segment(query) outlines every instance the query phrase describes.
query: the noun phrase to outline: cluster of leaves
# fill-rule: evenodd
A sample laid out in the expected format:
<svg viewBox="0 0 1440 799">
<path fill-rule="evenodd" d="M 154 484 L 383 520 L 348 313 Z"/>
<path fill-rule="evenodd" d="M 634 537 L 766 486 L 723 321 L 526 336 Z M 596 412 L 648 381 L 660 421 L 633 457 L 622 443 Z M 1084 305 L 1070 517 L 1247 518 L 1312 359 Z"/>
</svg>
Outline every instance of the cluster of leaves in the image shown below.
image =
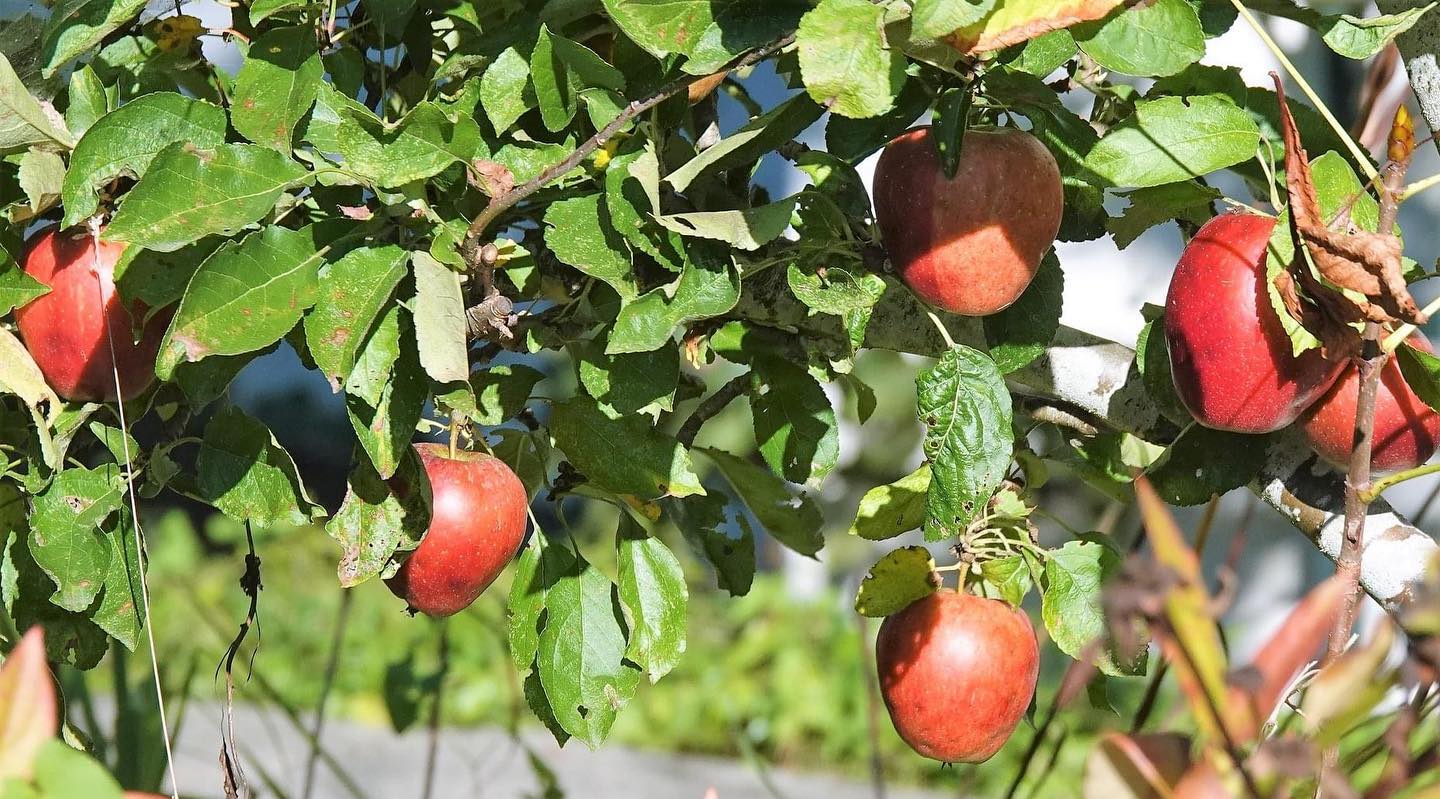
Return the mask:
<svg viewBox="0 0 1440 799">
<path fill-rule="evenodd" d="M 191 16 L 141 20 L 140 2 L 63 3 L 45 21 L 25 16 L 6 31 L 40 31 L 0 61 L 0 197 L 9 220 L 0 270 L 0 315 L 44 293 L 17 265 L 26 223 L 104 221 L 104 238 L 130 245 L 116 271 L 120 296 L 171 316 L 155 369 L 161 382 L 125 410 L 147 430 L 141 445 L 105 406 L 60 403 L 14 335 L 0 328 L 1 596 L 18 626 L 46 625 L 52 658 L 93 666 L 113 638 L 133 649 L 144 616 L 136 538 L 124 501 L 128 482 L 147 498 L 174 491 L 257 527 L 302 524 L 328 514 L 309 497 L 293 460 L 261 422 L 229 404 L 225 389 L 241 368 L 284 342 L 343 395 L 356 440 L 345 499 L 325 524 L 340 548 L 338 579 L 347 588 L 390 574 L 427 525 L 423 484 L 410 440 L 436 418 L 467 427 L 549 502 L 573 496 L 621 506 L 614 579 L 566 544 L 537 535 L 520 560 L 509 635 L 530 703 L 558 736 L 598 745 L 644 674 L 659 680 L 684 652 L 685 580 L 656 523 L 674 524 L 731 595 L 750 588 L 757 530 L 808 557 L 825 543 L 814 491 L 841 462 L 839 418 L 824 386 L 843 385 L 863 425 L 875 400 L 851 370 L 857 350 L 882 346 L 942 355 L 916 385 L 927 462 L 921 471 L 867 495 L 855 531 L 874 540 L 923 526 L 927 537 L 1004 549 L 975 569 L 994 594 L 1016 603 L 1038 586 L 1051 636 L 1076 657 L 1101 631 L 1099 588 L 1120 560 L 1103 536 L 1081 536 L 1048 553 L 1029 540 L 1027 488 L 997 493 L 1019 460 L 1032 488 L 1045 460 L 1028 449 L 1005 378 L 1037 360 L 1057 332 L 1064 273 L 1053 255 L 1020 302 L 985 321 L 972 346 L 939 347 L 925 309 L 885 272 L 858 165 L 957 88 L 974 96 L 966 123 L 1026 125 L 1055 155 L 1065 181 L 1064 240 L 1114 235 L 1122 246 L 1161 221 L 1203 222 L 1219 196 L 1201 176 L 1230 167 L 1271 197 L 1278 100 L 1227 70 L 1197 65 L 1207 40 L 1235 23 L 1233 8 L 1198 0 L 1081 3 L 1087 23 L 1061 30 L 1049 2 L 794 0 L 451 3 L 447 0 L 261 0 L 235 9 L 231 29 L 208 32 Z M 1105 434 L 1045 452 L 1115 491 L 1141 462 L 1171 502 L 1197 502 L 1249 481 L 1264 447 L 1196 429 L 1161 454 L 1137 439 Z M 694 445 L 703 414 L 675 432 L 680 405 L 706 393 L 697 368 L 723 361 L 741 374 L 710 399 L 747 398 L 754 425 L 754 456 Z M 498 213 L 482 236 L 496 247 L 495 287 L 519 307 L 519 324 L 480 343 L 467 339 L 465 318 L 483 281 L 461 254 L 471 220 L 488 208 Z M 1370 55 L 1428 9 L 1372 20 L 1326 17 L 1281 2 L 1258 4 L 1325 30 L 1327 42 L 1350 58 Z M 876 614 L 897 608 L 930 570 L 929 557 L 901 554 L 879 566 L 860 604 Z M 557 355 L 578 387 L 571 397 L 535 396 L 545 372 L 510 358 L 491 363 L 502 349 Z M 731 67 L 759 49 L 787 91 L 767 108 Z M 807 180 L 794 195 L 776 199 L 754 181 L 759 163 L 777 155 Z M 1308 143 L 1348 172 L 1347 151 L 1312 112 L 1295 108 Z M 232 75 L 200 44 L 210 37 L 244 58 Z M 718 123 L 722 100 L 745 109 L 749 121 L 725 133 Z M 1102 201 L 1122 189 L 1131 207 L 1112 219 Z M 823 121 L 824 152 L 796 143 Z M 1091 96 L 1089 117 L 1074 113 L 1064 94 Z M 1157 396 L 1169 385 L 1142 345 Z M 1144 95 L 1116 74 L 1158 79 Z M 1131 659 L 1110 658 L 1106 670 L 1131 672 Z"/>
</svg>

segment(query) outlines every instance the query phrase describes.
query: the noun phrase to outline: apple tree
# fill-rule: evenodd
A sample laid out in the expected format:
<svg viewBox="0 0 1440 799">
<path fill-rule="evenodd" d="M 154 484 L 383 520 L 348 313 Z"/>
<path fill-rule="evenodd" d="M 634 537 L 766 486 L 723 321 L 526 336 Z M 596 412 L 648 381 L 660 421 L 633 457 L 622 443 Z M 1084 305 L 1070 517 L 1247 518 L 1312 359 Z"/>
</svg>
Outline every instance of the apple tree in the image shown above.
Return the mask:
<svg viewBox="0 0 1440 799">
<path fill-rule="evenodd" d="M 90 669 L 114 646 L 136 651 L 150 631 L 141 502 L 185 497 L 252 527 L 313 524 L 334 539 L 337 582 L 349 591 L 395 590 L 397 607 L 443 617 L 471 603 L 514 558 L 507 638 L 531 709 L 558 740 L 600 746 L 626 704 L 684 657 L 688 590 L 681 558 L 707 563 L 702 579 L 734 596 L 750 590 L 759 539 L 821 558 L 827 530 L 815 497 L 842 460 L 840 423 L 865 424 L 876 398 L 853 368 L 868 349 L 930 358 L 913 391 L 925 462 L 913 473 L 866 491 L 848 533 L 878 543 L 918 530 L 928 546 L 890 546 L 859 586 L 856 611 L 879 619 L 879 684 L 898 732 L 918 753 L 948 762 L 985 760 L 1003 745 L 1036 699 L 1037 632 L 1073 661 L 1056 697 L 1041 700 L 1035 737 L 1087 686 L 1175 677 L 1190 711 L 1187 733 L 1115 732 L 1094 747 L 1086 778 L 1092 795 L 1394 795 L 1437 759 L 1416 737 L 1436 665 L 1435 541 L 1384 505 L 1385 488 L 1424 473 L 1440 439 L 1440 368 L 1407 285 L 1432 273 L 1403 255 L 1396 208 L 1435 181 L 1405 182 L 1420 137 L 1407 107 L 1370 98 L 1352 135 L 1291 69 L 1298 98 L 1201 62 L 1208 41 L 1238 26 L 1266 35 L 1257 14 L 1296 20 L 1383 85 L 1404 58 L 1425 120 L 1440 125 L 1436 4 L 1386 0 L 1382 17 L 1331 14 L 1287 0 L 498 0 L 257 0 L 226 6 L 223 22 L 129 0 L 63 0 L 0 25 L 0 638 L 6 651 L 39 627 L 49 661 Z M 1207 575 L 1165 506 L 1203 505 L 1233 490 L 1251 490 L 1337 562 L 1337 577 L 1313 589 L 1252 664 L 1229 664 Z M 355 438 L 343 503 L 323 507 L 266 424 L 229 402 L 228 386 L 250 362 L 286 346 L 342 396 Z M 1187 242 L 1164 308 L 1149 307 L 1139 341 L 1110 342 L 1059 324 L 1067 284 L 1088 280 L 1057 257 L 1056 244 L 1111 237 L 1119 249 L 1166 222 Z M 1147 533 L 1139 553 L 1098 532 L 1038 537 L 1039 490 L 1057 469 L 1140 505 Z M 571 498 L 619 508 L 612 573 L 530 511 Z M 754 440 L 731 450 L 702 442 L 704 425 L 734 403 L 748 404 Z M 0 722 L 0 778 L 47 797 L 45 761 L 8 757 Z M 1351 623 L 1364 591 L 1396 620 L 1352 646 Z M 756 179 L 762 163 L 797 175 L 798 191 L 776 197 Z M 1412 701 L 1385 717 L 1375 709 L 1389 688 L 1406 688 Z M 243 773 L 225 748 L 226 790 L 244 792 Z M 1408 655 L 1402 667 L 1380 657 L 1397 634 Z M 784 84 L 778 100 L 751 93 L 759 77 Z M 252 557 L 244 584 L 253 606 L 261 577 Z M 1382 768 L 1345 767 L 1366 746 Z M 24 709 L 0 689 L 0 721 Z M 573 392 L 536 392 L 551 372 Z"/>
</svg>

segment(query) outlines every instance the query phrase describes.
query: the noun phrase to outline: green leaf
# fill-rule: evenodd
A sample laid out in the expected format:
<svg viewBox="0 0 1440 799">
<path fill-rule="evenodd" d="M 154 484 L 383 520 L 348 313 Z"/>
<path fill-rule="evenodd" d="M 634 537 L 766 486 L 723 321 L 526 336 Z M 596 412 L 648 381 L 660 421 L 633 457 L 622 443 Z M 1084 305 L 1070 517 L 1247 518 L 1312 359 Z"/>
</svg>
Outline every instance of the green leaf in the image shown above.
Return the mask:
<svg viewBox="0 0 1440 799">
<path fill-rule="evenodd" d="M 1196 424 L 1188 428 L 1166 451 L 1165 456 L 1146 473 L 1156 492 L 1167 504 L 1185 506 L 1202 504 L 1215 495 L 1222 495 L 1247 484 L 1256 477 L 1265 462 L 1271 437 L 1241 434 L 1209 429 Z"/>
<path fill-rule="evenodd" d="M 296 231 L 272 225 L 239 241 L 229 241 L 203 262 L 190 281 L 164 339 L 157 360 L 157 374 L 167 380 L 182 361 L 197 361 L 212 355 L 236 355 L 260 349 L 279 340 L 294 327 L 305 310 L 315 303 L 318 292 L 318 268 L 323 255 L 308 230 Z"/>
<path fill-rule="evenodd" d="M 1082 24 L 1072 29 L 1075 39 L 1081 50 L 1103 66 L 1113 71 L 1135 76 L 1163 76 L 1176 74 L 1205 55 L 1205 36 L 1196 9 L 1185 0 L 1156 0 L 1150 4 L 1132 7 L 1122 7 L 1118 12 L 1098 22 Z"/>
<path fill-rule="evenodd" d="M 1363 60 L 1374 56 L 1397 36 L 1413 27 L 1423 15 L 1435 8 L 1437 4 L 1432 2 L 1422 7 L 1414 7 L 1399 13 L 1367 18 L 1362 18 L 1346 14 L 1329 17 L 1320 28 L 1323 40 L 1338 54 L 1356 60 Z"/>
<path fill-rule="evenodd" d="M 20 307 L 50 291 L 49 287 L 31 277 L 12 261 L 0 262 L 0 316 L 8 314 L 11 309 Z M 3 372 L 0 372 L 0 381 L 3 381 Z"/>
<path fill-rule="evenodd" d="M 385 123 L 359 104 L 347 104 L 341 110 L 341 118 L 336 134 L 336 144 L 347 168 L 368 181 L 382 187 L 395 187 L 434 176 L 456 162 L 468 164 L 474 159 L 488 155 L 478 124 L 471 115 L 463 113 L 449 114 L 435 102 L 425 101 L 416 105 L 397 123 Z"/>
<path fill-rule="evenodd" d="M 145 8 L 146 0 L 61 0 L 53 8 L 44 30 L 41 43 L 42 74 L 48 78 L 71 60 L 97 47 L 105 37 L 133 21 Z"/>
<path fill-rule="evenodd" d="M 294 526 L 305 524 L 321 510 L 309 500 L 300 481 L 294 462 L 264 425 L 237 408 L 229 407 L 216 412 L 206 426 L 196 463 L 196 485 L 200 495 L 225 514 L 239 521 L 248 520 L 263 528 L 286 524 Z"/>
<path fill-rule="evenodd" d="M 576 88 L 572 83 L 568 71 L 555 55 L 552 40 L 556 37 L 542 23 L 530 60 L 530 73 L 535 95 L 545 127 L 551 131 L 562 131 L 574 116 L 577 109 Z"/>
<path fill-rule="evenodd" d="M 1030 565 L 1024 556 L 1017 555 L 983 561 L 979 565 L 981 574 L 985 581 L 1000 594 L 1000 598 L 1018 608 L 1033 584 Z"/>
<path fill-rule="evenodd" d="M 62 797 L 85 797 L 89 799 L 121 799 L 122 793 L 120 786 L 101 764 L 83 752 L 71 747 L 61 739 L 48 740 L 40 750 L 34 764 L 34 779 L 41 797 L 60 799 Z"/>
<path fill-rule="evenodd" d="M 750 591 L 756 568 L 754 535 L 747 518 L 741 514 L 732 525 L 727 523 L 726 510 L 728 499 L 718 492 L 709 495 L 665 500 L 667 515 L 680 530 L 692 547 L 700 553 L 713 567 L 718 587 L 733 596 L 743 596 Z"/>
<path fill-rule="evenodd" d="M 72 467 L 59 472 L 46 490 L 35 497 L 31 521 L 30 549 L 35 561 L 55 583 L 59 590 L 49 599 L 57 606 L 75 612 L 86 611 L 104 586 L 113 550 L 99 527 L 110 515 L 122 507 L 120 471 L 111 465 L 94 469 Z"/>
<path fill-rule="evenodd" d="M 602 226 L 607 224 L 620 234 L 629 245 L 651 256 L 663 267 L 672 271 L 682 271 L 686 260 L 685 245 L 680 236 L 662 228 L 654 222 L 653 216 L 659 204 L 660 181 L 658 160 L 652 142 L 643 149 L 618 156 L 611 160 L 605 172 L 604 210 Z"/>
<path fill-rule="evenodd" d="M 18 338 L 7 329 L 0 327 L 0 394 L 9 393 L 17 396 L 41 418 L 47 418 L 58 412 L 61 402 L 49 387 L 32 357 Z"/>
<path fill-rule="evenodd" d="M 833 470 L 839 460 L 839 431 L 834 411 L 819 381 L 802 366 L 779 358 L 763 357 L 755 360 L 755 371 L 761 386 L 751 394 L 751 405 L 755 426 L 755 438 L 762 455 L 773 471 L 793 482 L 817 485 Z"/>
<path fill-rule="evenodd" d="M 1224 99 L 1208 95 L 1185 97 L 1165 97 L 1137 102 L 1135 114 L 1116 125 L 1091 149 L 1086 159 L 1086 167 L 1115 187 L 1147 187 L 1182 181 L 1239 163 L 1253 156 L 1259 141 L 1259 130 L 1245 110 Z"/>
<path fill-rule="evenodd" d="M 911 546 L 892 551 L 875 563 L 861 582 L 855 601 L 855 610 L 863 616 L 879 619 L 899 612 L 914 602 L 933 594 L 939 588 L 940 579 L 934 571 L 935 563 L 925 547 Z"/>
<path fill-rule="evenodd" d="M 1073 34 L 1069 30 L 1061 29 L 1043 35 L 1027 42 L 1018 57 L 1009 66 L 1040 78 L 1045 78 L 1076 55 L 1077 47 Z"/>
<path fill-rule="evenodd" d="M 921 372 L 917 379 L 917 416 L 928 427 L 922 447 L 933 473 L 927 500 L 926 538 L 933 541 L 958 535 L 981 511 L 1008 471 L 1013 452 L 1012 403 L 1002 375 L 993 360 L 972 348 L 960 345 L 946 352 L 935 366 Z"/>
<path fill-rule="evenodd" d="M 145 175 L 127 195 L 107 230 L 107 238 L 169 252 L 212 233 L 232 235 L 239 229 L 258 220 L 271 211 L 285 190 L 303 181 L 307 174 L 303 167 L 274 150 L 250 144 L 225 144 L 213 149 L 198 148 L 188 143 L 175 143 L 164 148 L 154 159 Z"/>
<path fill-rule="evenodd" d="M 475 396 L 477 412 L 472 416 L 476 422 L 486 425 L 499 425 L 514 417 L 525 407 L 536 384 L 545 379 L 545 374 L 527 366 L 515 364 L 494 366 L 474 372 L 469 379 Z"/>
<path fill-rule="evenodd" d="M 1057 549 L 1050 550 L 1044 566 L 1045 586 L 1042 596 L 1042 617 L 1051 638 L 1060 650 L 1074 658 L 1080 658 L 1090 643 L 1108 638 L 1101 591 L 1121 568 L 1120 556 L 1095 535 L 1084 540 L 1072 541 Z M 1143 670 L 1143 657 L 1134 662 L 1118 662 L 1112 646 L 1111 651 L 1102 651 L 1096 662 L 1103 673 L 1114 675 L 1136 674 Z"/>
<path fill-rule="evenodd" d="M 560 261 L 611 286 L 624 302 L 634 299 L 639 292 L 632 266 L 632 256 L 623 238 L 612 226 L 598 194 L 563 199 L 552 203 L 546 210 L 544 220 L 546 227 L 544 234 L 546 244 Z"/>
<path fill-rule="evenodd" d="M 1375 55 L 1398 35 L 1412 28 L 1420 17 L 1434 9 L 1437 4 L 1432 2 L 1422 6 L 1416 5 L 1398 13 L 1366 18 L 1345 14 L 1325 15 L 1312 8 L 1298 6 L 1291 0 L 1255 0 L 1250 6 L 1256 10 L 1297 21 L 1321 33 L 1323 40 L 1338 54 L 1356 60 L 1363 60 Z"/>
<path fill-rule="evenodd" d="M 979 21 L 993 10 L 1000 0 L 916 0 L 911 11 L 912 34 L 925 39 L 940 39 L 961 28 Z"/>
<path fill-rule="evenodd" d="M 884 35 L 885 9 L 865 0 L 822 0 L 818 6 L 804 15 L 796 35 L 800 68 L 809 97 L 839 116 L 858 118 L 874 117 L 891 109 L 905 79 L 906 58 L 899 48 L 891 48 Z"/>
<path fill-rule="evenodd" d="M 226 126 L 225 111 L 217 106 L 170 92 L 157 92 L 136 98 L 96 120 L 76 144 L 64 182 L 62 195 L 65 208 L 64 227 L 78 224 L 98 211 L 97 190 L 122 174 L 141 179 L 160 152 L 172 144 L 188 144 L 205 151 L 224 145 Z"/>
<path fill-rule="evenodd" d="M 18 182 L 27 199 L 31 214 L 39 215 L 51 207 L 60 199 L 62 181 L 66 171 L 65 163 L 58 154 L 47 151 L 30 149 L 21 158 L 18 170 Z"/>
<path fill-rule="evenodd" d="M 842 319 L 852 348 L 859 349 L 863 344 L 865 332 L 874 306 L 883 295 L 886 287 L 884 279 L 872 273 L 854 273 L 842 267 L 824 267 L 811 274 L 793 262 L 787 268 L 787 282 L 793 294 L 813 312 L 837 315 Z"/>
<path fill-rule="evenodd" d="M 420 361 L 431 378 L 439 383 L 463 382 L 469 379 L 468 343 L 466 333 L 465 308 L 459 275 L 424 252 L 416 251 L 411 256 L 417 292 L 413 307 Z"/>
<path fill-rule="evenodd" d="M 0 53 L 0 155 L 23 151 L 32 146 L 66 149 L 74 147 L 74 140 L 69 131 L 58 126 L 44 111 L 38 100 L 32 96 L 5 56 Z"/>
<path fill-rule="evenodd" d="M 412 549 L 418 544 L 429 525 L 430 515 L 426 491 L 422 490 L 429 483 L 422 478 L 423 470 L 413 449 L 408 449 L 397 472 L 410 490 L 402 497 L 374 470 L 366 458 L 356 456 L 347 483 L 347 490 L 341 507 L 325 526 L 326 533 L 341 546 L 341 555 L 337 569 L 339 584 L 347 589 L 382 574 L 395 551 Z"/>
<path fill-rule="evenodd" d="M 1152 227 L 1174 220 L 1182 220 L 1199 226 L 1214 216 L 1213 202 L 1222 195 L 1218 190 L 1194 181 L 1187 180 L 1121 193 L 1130 203 L 1122 215 L 1108 220 L 1107 227 L 1114 236 L 1117 248 L 1125 249 L 1144 232 Z"/>
<path fill-rule="evenodd" d="M 654 684 L 677 665 L 686 648 L 686 635 L 688 592 L 682 568 L 674 554 L 658 538 L 650 537 L 627 513 L 621 512 L 617 535 L 619 581 L 618 588 L 619 596 L 628 613 L 627 618 L 630 634 L 625 658 L 641 666 Z"/>
<path fill-rule="evenodd" d="M 48 601 L 55 587 L 50 577 L 36 565 L 31 555 L 22 502 L 17 489 L 7 482 L 0 482 L 0 511 L 10 502 L 18 519 L 6 520 L 0 512 L 0 594 L 4 609 L 20 629 L 41 624 L 45 631 L 46 654 L 48 659 L 73 665 L 81 669 L 92 669 L 111 647 L 106 633 L 82 614 L 64 610 Z"/>
<path fill-rule="evenodd" d="M 1041 356 L 1052 341 L 1059 326 L 1062 311 L 1064 275 L 1053 249 L 1045 255 L 1031 284 L 1013 305 L 982 320 L 990 355 L 1002 373 L 1009 374 L 1026 366 Z"/>
<path fill-rule="evenodd" d="M 788 226 L 798 198 L 792 198 L 748 209 L 681 213 L 656 216 L 655 221 L 667 229 L 685 236 L 719 240 L 743 250 L 755 250 L 781 235 Z"/>
<path fill-rule="evenodd" d="M 525 113 L 537 103 L 533 86 L 530 81 L 530 67 L 523 56 L 513 47 L 506 47 L 487 68 L 481 79 L 480 90 L 482 107 L 497 135 L 505 133 Z"/>
<path fill-rule="evenodd" d="M 578 396 L 554 405 L 549 424 L 555 443 L 587 478 L 590 484 L 617 494 L 631 494 L 644 499 L 666 495 L 681 496 L 706 493 L 692 467 L 689 452 L 679 442 L 652 426 L 648 418 L 633 415 L 611 420 L 589 397 Z"/>
<path fill-rule="evenodd" d="M 679 382 L 680 364 L 679 347 L 672 341 L 651 352 L 608 355 L 597 342 L 587 342 L 576 348 L 575 357 L 582 387 L 591 396 L 597 400 L 609 416 L 620 416 L 655 409 L 673 411 L 675 393 Z"/>
<path fill-rule="evenodd" d="M 256 0 L 250 4 L 249 13 L 250 24 L 257 28 L 262 21 L 276 15 L 286 12 L 304 8 L 311 4 L 308 0 Z"/>
<path fill-rule="evenodd" d="M 543 617 L 545 595 L 553 581 L 542 577 L 541 566 L 546 550 L 544 533 L 536 530 L 528 546 L 524 547 L 517 558 L 513 580 L 507 604 L 507 637 L 512 658 L 517 671 L 529 670 L 536 656 L 539 645 L 539 626 Z M 555 557 L 572 558 L 570 551 L 562 546 Z M 568 569 L 556 570 L 557 575 Z"/>
<path fill-rule="evenodd" d="M 589 563 L 576 559 L 572 568 L 555 582 L 545 596 L 546 624 L 539 638 L 537 664 L 541 683 L 560 727 L 593 749 L 599 746 L 607 736 L 621 707 L 632 697 L 641 673 L 624 661 L 627 643 L 624 629 L 613 600 L 614 584 Z"/>
<path fill-rule="evenodd" d="M 698 320 L 718 316 L 731 310 L 739 300 L 739 277 L 727 253 L 687 243 L 688 260 L 679 279 L 671 284 L 649 291 L 622 307 L 610 335 L 606 351 L 610 354 L 651 351 L 664 345 L 671 337 L 676 327 Z"/>
<path fill-rule="evenodd" d="M 865 119 L 852 119 L 840 116 L 831 116 L 827 121 L 825 135 L 826 149 L 831 154 L 856 165 L 907 129 L 928 110 L 933 97 L 920 80 L 910 80 L 905 83 L 895 101 L 894 108 L 887 113 Z"/>
<path fill-rule="evenodd" d="M 555 34 L 542 23 L 530 60 L 530 75 L 536 100 L 546 127 L 552 131 L 564 130 L 577 111 L 577 99 L 586 88 L 594 87 L 619 92 L 625 89 L 625 78 L 619 70 L 604 61 L 593 51 L 583 45 Z"/>
<path fill-rule="evenodd" d="M 1193 421 L 1177 394 L 1173 380 L 1167 342 L 1164 336 L 1163 312 L 1147 322 L 1137 338 L 1135 365 L 1141 376 L 1146 392 L 1164 416 L 1182 427 Z"/>
<path fill-rule="evenodd" d="M 1408 343 L 1404 343 L 1394 351 L 1398 364 L 1407 385 L 1424 403 L 1433 409 L 1440 408 L 1440 359 L 1434 355 L 1418 349 Z"/>
<path fill-rule="evenodd" d="M 683 192 L 700 176 L 713 172 L 732 169 L 755 161 L 781 144 L 797 136 L 819 119 L 824 112 L 824 108 L 803 95 L 795 95 L 704 150 L 663 179 L 677 191 Z M 656 210 L 656 203 L 652 203 L 648 210 Z M 904 125 L 914 120 L 913 115 Z"/>
<path fill-rule="evenodd" d="M 304 318 L 304 331 L 309 354 L 336 392 L 354 368 L 362 347 L 405 273 L 406 251 L 397 245 L 387 244 L 353 250 L 328 266 L 319 279 L 315 306 Z"/>
<path fill-rule="evenodd" d="M 347 394 L 357 397 L 372 407 L 379 406 L 391 371 L 400 352 L 400 306 L 391 304 L 382 315 L 361 349 L 354 368 L 346 379 L 344 387 Z"/>
<path fill-rule="evenodd" d="M 399 356 L 392 365 L 378 401 L 372 406 L 357 396 L 348 395 L 346 399 L 347 414 L 359 442 L 382 478 L 390 479 L 410 450 L 410 444 L 428 398 L 428 387 L 415 346 L 408 336 L 401 336 Z"/>
<path fill-rule="evenodd" d="M 142 567 L 138 553 L 132 517 L 122 512 L 115 517 L 115 522 L 105 536 L 111 549 L 111 554 L 98 604 L 90 610 L 90 616 L 94 623 L 133 652 L 137 648 L 143 627 L 145 610 Z"/>
<path fill-rule="evenodd" d="M 823 519 L 819 507 L 809 495 L 803 492 L 793 495 L 783 480 L 766 469 L 729 453 L 715 449 L 702 449 L 704 453 L 717 465 L 738 496 L 765 528 L 769 534 L 784 545 L 800 554 L 812 557 L 823 547 Z"/>
<path fill-rule="evenodd" d="M 927 492 L 931 481 L 931 470 L 929 464 L 922 464 L 917 470 L 895 482 L 870 489 L 861 499 L 856 518 L 848 533 L 873 541 L 885 540 L 922 526 L 926 517 Z"/>
<path fill-rule="evenodd" d="M 768 43 L 784 31 L 793 31 L 810 4 L 802 0 L 604 0 L 604 7 L 609 16 L 631 40 L 659 59 L 674 52 L 689 57 L 682 67 L 689 74 L 705 74 L 714 72 L 746 51 Z"/>
<path fill-rule="evenodd" d="M 295 127 L 311 108 L 321 87 L 324 69 L 316 44 L 314 27 L 301 26 L 271 29 L 259 35 L 251 42 L 246 58 L 237 75 L 231 97 L 231 121 L 237 131 L 251 141 L 288 155 L 291 150 L 291 140 Z"/>
</svg>

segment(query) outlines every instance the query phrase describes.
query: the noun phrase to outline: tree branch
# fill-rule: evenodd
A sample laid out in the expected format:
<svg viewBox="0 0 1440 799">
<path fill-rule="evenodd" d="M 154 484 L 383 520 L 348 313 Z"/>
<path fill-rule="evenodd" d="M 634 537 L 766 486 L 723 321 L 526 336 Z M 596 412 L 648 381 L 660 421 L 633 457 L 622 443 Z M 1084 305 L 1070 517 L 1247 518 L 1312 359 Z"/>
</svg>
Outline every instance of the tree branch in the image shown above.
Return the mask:
<svg viewBox="0 0 1440 799">
<path fill-rule="evenodd" d="M 490 225 L 504 212 L 577 166 L 633 119 L 669 98 L 686 90 L 693 84 L 711 76 L 703 75 L 687 75 L 667 85 L 648 97 L 631 101 L 617 116 L 560 162 L 546 169 L 533 179 L 493 197 L 484 209 L 471 221 L 459 252 L 472 269 L 479 268 L 482 239 Z M 725 70 L 727 72 L 753 65 L 775 54 L 794 41 L 794 33 L 790 33 L 746 55 Z"/>
<path fill-rule="evenodd" d="M 1022 394 L 1057 401 L 1082 411 L 1111 429 L 1128 432 L 1155 443 L 1169 442 L 1179 431 L 1153 405 L 1134 365 L 1135 353 L 1127 346 L 1062 326 L 1044 355 L 1008 378 L 1013 389 Z M 1321 463 L 1293 428 L 1273 438 L 1262 472 L 1249 489 L 1286 518 L 1332 560 L 1339 559 L 1343 522 L 1343 476 Z M 1365 556 L 1360 575 L 1360 585 L 1388 611 L 1394 612 L 1410 601 L 1433 556 L 1440 550 L 1432 538 L 1395 513 L 1382 499 L 1369 506 L 1364 523 Z M 767 270 L 745 282 L 739 304 L 731 316 L 803 335 L 841 350 L 847 340 L 837 316 L 813 315 L 789 293 L 780 270 Z M 945 350 L 944 342 L 919 303 L 903 288 L 886 292 L 872 314 L 863 346 L 936 357 Z M 985 346 L 980 320 L 941 313 L 939 317 L 955 341 L 977 347 Z"/>
</svg>

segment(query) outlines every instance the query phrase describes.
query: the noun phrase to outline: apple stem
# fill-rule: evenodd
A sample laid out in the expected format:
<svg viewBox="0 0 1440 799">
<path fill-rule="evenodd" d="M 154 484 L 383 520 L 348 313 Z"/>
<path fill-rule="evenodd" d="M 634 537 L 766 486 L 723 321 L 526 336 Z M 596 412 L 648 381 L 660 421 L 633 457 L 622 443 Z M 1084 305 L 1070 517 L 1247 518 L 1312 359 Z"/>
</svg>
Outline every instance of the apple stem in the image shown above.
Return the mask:
<svg viewBox="0 0 1440 799">
<path fill-rule="evenodd" d="M 929 318 L 935 326 L 948 349 L 953 350 L 957 348 L 957 345 L 948 329 L 936 313 L 927 307 L 926 312 Z"/>
<path fill-rule="evenodd" d="M 457 445 L 459 433 L 460 421 L 458 412 L 452 412 L 450 416 L 448 431 L 448 455 L 451 460 L 455 459 L 457 454 Z"/>
</svg>

